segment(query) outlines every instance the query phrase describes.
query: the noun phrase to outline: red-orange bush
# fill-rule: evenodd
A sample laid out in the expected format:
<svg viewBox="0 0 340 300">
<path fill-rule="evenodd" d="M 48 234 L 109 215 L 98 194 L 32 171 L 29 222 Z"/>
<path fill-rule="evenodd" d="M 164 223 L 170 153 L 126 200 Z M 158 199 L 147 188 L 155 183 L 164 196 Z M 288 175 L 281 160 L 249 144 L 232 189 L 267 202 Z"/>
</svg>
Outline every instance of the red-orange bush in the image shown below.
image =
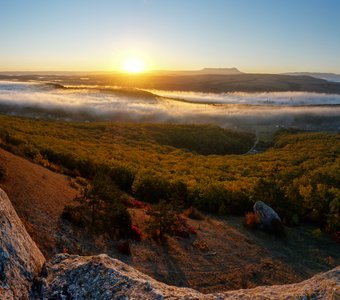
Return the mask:
<svg viewBox="0 0 340 300">
<path fill-rule="evenodd" d="M 137 241 L 141 241 L 142 237 L 142 232 L 140 228 L 139 229 L 137 225 L 131 225 L 131 238 Z"/>
<path fill-rule="evenodd" d="M 128 200 L 128 205 L 134 208 L 147 209 L 151 208 L 150 207 L 150 204 L 140 201 L 134 198 L 130 197 Z"/>
<path fill-rule="evenodd" d="M 257 227 L 260 223 L 260 221 L 257 215 L 253 212 L 247 212 L 245 216 L 245 226 L 250 227 L 248 228 L 253 228 Z"/>
</svg>

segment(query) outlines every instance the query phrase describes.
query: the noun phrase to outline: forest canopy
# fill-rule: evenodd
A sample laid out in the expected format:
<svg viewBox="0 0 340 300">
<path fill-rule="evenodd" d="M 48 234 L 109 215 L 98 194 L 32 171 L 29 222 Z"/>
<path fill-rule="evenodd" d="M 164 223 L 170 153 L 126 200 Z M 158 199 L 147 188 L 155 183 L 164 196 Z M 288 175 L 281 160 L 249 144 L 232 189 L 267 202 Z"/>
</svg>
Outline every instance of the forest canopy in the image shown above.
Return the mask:
<svg viewBox="0 0 340 300">
<path fill-rule="evenodd" d="M 0 115 L 0 131 L 1 145 L 6 149 L 41 163 L 57 165 L 62 167 L 64 172 L 93 179 L 98 169 L 106 168 L 110 172 L 112 180 L 121 190 L 152 203 L 156 203 L 161 200 L 182 202 L 186 205 L 193 205 L 205 211 L 220 214 L 243 214 L 251 209 L 255 201 L 261 200 L 272 206 L 282 217 L 285 224 L 294 225 L 302 221 L 310 221 L 324 227 L 330 232 L 340 231 L 340 134 L 282 131 L 275 136 L 273 147 L 257 155 L 241 155 L 251 148 L 255 139 L 253 134 L 228 130 L 209 125 L 186 125 L 123 123 L 83 123 L 34 120 Z"/>
</svg>

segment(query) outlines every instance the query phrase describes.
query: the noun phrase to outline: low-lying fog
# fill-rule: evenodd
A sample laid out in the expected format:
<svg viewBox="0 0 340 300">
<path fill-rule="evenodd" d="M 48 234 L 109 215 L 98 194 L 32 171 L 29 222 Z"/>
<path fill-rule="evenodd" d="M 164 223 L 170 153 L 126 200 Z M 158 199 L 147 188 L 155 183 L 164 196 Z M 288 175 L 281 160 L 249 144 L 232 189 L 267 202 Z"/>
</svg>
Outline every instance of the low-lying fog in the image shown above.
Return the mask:
<svg viewBox="0 0 340 300">
<path fill-rule="evenodd" d="M 293 106 L 329 105 L 340 105 L 340 95 L 325 94 L 306 92 L 273 92 L 251 93 L 238 92 L 214 94 L 215 93 L 190 92 L 174 91 L 150 90 L 149 91 L 160 96 L 176 99 L 180 99 L 196 103 L 225 104 L 246 104 L 250 105 Z"/>
<path fill-rule="evenodd" d="M 46 83 L 28 82 L 0 81 L 0 112 L 12 115 L 19 115 L 40 118 L 83 121 L 105 121 L 109 120 L 118 121 L 138 121 L 184 123 L 212 123 L 226 127 L 233 127 L 250 128 L 259 125 L 278 127 L 286 127 L 293 126 L 305 129 L 322 130 L 340 130 L 340 95 L 334 95 L 300 92 L 241 93 L 215 94 L 152 90 L 150 94 L 134 93 L 119 90 L 88 87 L 63 89 Z"/>
</svg>

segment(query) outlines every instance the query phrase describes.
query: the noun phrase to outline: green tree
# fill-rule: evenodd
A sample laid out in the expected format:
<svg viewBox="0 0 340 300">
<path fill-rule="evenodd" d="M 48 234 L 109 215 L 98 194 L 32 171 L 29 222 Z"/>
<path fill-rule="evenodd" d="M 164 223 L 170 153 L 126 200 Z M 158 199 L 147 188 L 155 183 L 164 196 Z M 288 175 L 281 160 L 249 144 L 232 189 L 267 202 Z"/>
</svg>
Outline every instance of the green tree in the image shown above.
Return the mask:
<svg viewBox="0 0 340 300">
<path fill-rule="evenodd" d="M 74 200 L 79 203 L 80 207 L 84 207 L 86 209 L 84 210 L 89 209 L 91 213 L 91 227 L 94 228 L 96 224 L 97 215 L 98 209 L 99 204 L 100 206 L 100 200 L 97 196 L 94 191 L 93 186 L 89 185 L 87 185 L 87 186 L 83 188 L 79 196 L 77 196 Z"/>
<path fill-rule="evenodd" d="M 166 234 L 172 235 L 176 220 L 176 213 L 174 209 L 172 204 L 168 203 L 164 200 L 161 200 L 158 204 L 155 205 L 146 213 L 150 216 L 150 220 L 148 226 L 148 231 L 153 232 L 158 232 L 160 240 L 163 241 Z"/>
</svg>

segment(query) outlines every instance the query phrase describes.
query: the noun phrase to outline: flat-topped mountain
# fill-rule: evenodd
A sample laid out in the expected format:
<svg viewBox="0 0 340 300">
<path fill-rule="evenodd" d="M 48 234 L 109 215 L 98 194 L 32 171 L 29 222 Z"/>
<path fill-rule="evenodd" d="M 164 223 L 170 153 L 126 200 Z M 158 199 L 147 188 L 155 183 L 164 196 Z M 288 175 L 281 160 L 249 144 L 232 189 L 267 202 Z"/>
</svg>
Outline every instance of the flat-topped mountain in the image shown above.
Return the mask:
<svg viewBox="0 0 340 300">
<path fill-rule="evenodd" d="M 237 68 L 234 67 L 230 68 L 203 68 L 199 70 L 157 70 L 150 72 L 151 74 L 166 75 L 236 75 L 245 74 L 237 69 Z"/>
</svg>

